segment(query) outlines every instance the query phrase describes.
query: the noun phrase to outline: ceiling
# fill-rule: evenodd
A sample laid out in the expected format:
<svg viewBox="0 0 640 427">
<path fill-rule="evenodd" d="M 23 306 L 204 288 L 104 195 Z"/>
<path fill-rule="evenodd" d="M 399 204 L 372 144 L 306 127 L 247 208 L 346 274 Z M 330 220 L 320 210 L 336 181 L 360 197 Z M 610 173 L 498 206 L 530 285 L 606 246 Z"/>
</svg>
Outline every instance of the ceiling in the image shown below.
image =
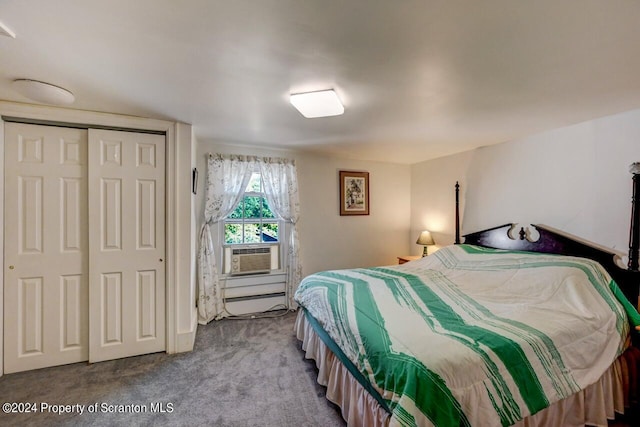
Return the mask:
<svg viewBox="0 0 640 427">
<path fill-rule="evenodd" d="M 640 2 L 633 0 L 540 0 L 532 1 L 496 0 L 181 0 L 1 0 L 0 21 L 17 34 L 15 39 L 0 36 L 0 99 L 31 103 L 10 84 L 17 78 L 41 80 L 70 89 L 76 96 L 73 108 L 175 120 L 193 124 L 197 140 L 316 151 L 345 157 L 402 163 L 413 163 L 477 147 L 524 137 L 539 132 L 640 107 Z M 305 120 L 288 102 L 289 93 L 334 88 L 345 104 L 345 115 Z"/>
</svg>

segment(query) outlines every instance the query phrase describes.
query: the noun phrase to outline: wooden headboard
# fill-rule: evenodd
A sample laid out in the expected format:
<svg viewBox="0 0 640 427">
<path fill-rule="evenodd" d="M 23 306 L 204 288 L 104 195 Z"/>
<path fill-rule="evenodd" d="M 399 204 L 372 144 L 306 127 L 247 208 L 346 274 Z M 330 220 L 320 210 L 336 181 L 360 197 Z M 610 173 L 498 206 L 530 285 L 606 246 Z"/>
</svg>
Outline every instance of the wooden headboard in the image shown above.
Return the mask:
<svg viewBox="0 0 640 427">
<path fill-rule="evenodd" d="M 627 268 L 621 267 L 618 263 L 620 257 L 618 253 L 582 239 L 542 225 L 531 225 L 539 234 L 539 238 L 534 241 L 530 240 L 523 226 L 514 237 L 516 225 L 511 223 L 488 229 L 464 235 L 465 243 L 491 248 L 515 250 L 575 256 L 591 259 L 600 263 L 609 273 L 632 304 L 637 307 L 640 293 L 640 272 L 638 268 L 638 245 L 640 241 L 640 233 L 635 202 L 639 197 L 637 193 L 640 189 L 637 183 L 638 174 L 634 174 L 634 194 L 632 205 L 632 215 L 629 260 Z M 459 213 L 459 184 L 456 182 L 456 244 L 460 244 Z"/>
</svg>

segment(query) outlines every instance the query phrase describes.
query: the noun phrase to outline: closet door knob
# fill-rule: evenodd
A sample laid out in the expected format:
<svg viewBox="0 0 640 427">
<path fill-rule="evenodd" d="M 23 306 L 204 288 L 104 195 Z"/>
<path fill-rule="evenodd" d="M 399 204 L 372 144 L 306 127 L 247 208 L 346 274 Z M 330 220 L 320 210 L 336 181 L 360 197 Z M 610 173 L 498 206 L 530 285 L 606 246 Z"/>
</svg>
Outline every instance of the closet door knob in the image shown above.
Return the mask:
<svg viewBox="0 0 640 427">
<path fill-rule="evenodd" d="M 163 262 L 163 259 L 161 258 L 160 257 L 159 262 Z"/>
<path fill-rule="evenodd" d="M 10 265 L 9 268 L 11 270 L 13 270 L 15 268 L 14 265 Z"/>
</svg>

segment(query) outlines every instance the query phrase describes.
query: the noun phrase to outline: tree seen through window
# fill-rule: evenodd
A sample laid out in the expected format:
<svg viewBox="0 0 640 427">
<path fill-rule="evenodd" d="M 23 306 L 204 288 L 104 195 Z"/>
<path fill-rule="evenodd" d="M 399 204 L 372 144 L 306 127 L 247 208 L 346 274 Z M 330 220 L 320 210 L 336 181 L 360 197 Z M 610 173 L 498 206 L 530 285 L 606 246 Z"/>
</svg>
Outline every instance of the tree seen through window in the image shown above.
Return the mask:
<svg viewBox="0 0 640 427">
<path fill-rule="evenodd" d="M 231 214 L 225 220 L 225 244 L 246 244 L 251 243 L 274 242 L 279 241 L 279 220 L 274 214 L 270 208 L 264 195 L 261 178 L 260 174 L 254 172 L 245 190 L 244 196 L 241 201 Z"/>
</svg>

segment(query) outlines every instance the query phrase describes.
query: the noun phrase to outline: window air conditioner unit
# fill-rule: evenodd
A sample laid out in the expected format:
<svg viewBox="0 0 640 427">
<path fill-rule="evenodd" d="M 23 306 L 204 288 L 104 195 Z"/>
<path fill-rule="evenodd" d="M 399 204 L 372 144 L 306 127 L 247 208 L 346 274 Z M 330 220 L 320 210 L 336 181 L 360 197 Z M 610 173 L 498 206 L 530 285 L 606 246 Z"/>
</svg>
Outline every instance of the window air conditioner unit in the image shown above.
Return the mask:
<svg viewBox="0 0 640 427">
<path fill-rule="evenodd" d="M 272 245 L 270 246 L 235 248 L 225 248 L 225 258 L 230 261 L 225 263 L 225 272 L 234 276 L 246 274 L 254 274 L 267 273 L 278 268 L 278 245 Z"/>
</svg>

